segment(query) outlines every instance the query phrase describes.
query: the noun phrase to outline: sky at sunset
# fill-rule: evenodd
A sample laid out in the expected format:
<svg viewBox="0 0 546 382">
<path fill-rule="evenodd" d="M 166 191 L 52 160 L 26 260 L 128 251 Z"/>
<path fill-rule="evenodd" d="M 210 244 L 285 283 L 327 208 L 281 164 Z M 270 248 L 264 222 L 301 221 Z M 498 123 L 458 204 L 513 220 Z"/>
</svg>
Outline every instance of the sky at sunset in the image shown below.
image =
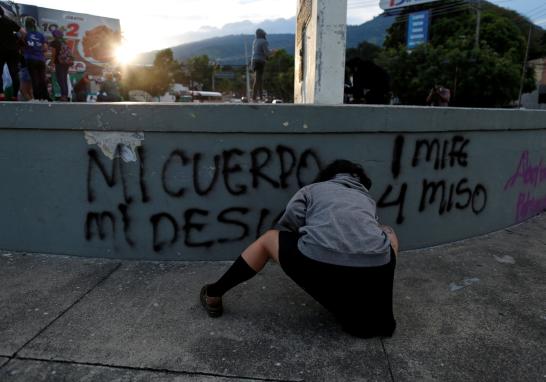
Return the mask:
<svg viewBox="0 0 546 382">
<path fill-rule="evenodd" d="M 208 29 L 221 28 L 226 24 L 239 22 L 247 20 L 256 23 L 267 19 L 290 18 L 296 16 L 297 0 L 158 0 L 152 1 L 130 0 L 25 0 L 17 2 L 26 4 L 110 17 L 120 19 L 126 49 L 134 53 L 164 48 L 184 42 L 184 35 L 193 32 L 204 31 Z M 493 0 L 492 2 L 504 7 L 515 9 L 540 25 L 546 26 L 546 0 Z M 365 22 L 382 12 L 379 6 L 379 0 L 348 0 L 347 22 L 353 25 Z M 246 33 L 253 33 L 254 28 L 251 24 Z"/>
</svg>

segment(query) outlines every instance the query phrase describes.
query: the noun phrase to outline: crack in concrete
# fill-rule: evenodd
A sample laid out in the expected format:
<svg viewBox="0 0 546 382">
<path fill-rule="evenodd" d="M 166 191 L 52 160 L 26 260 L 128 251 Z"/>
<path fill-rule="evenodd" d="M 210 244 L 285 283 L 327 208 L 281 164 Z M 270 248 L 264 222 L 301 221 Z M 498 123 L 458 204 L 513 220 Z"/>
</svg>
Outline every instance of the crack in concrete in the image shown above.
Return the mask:
<svg viewBox="0 0 546 382">
<path fill-rule="evenodd" d="M 122 263 L 120 261 L 116 266 L 94 285 L 88 290 L 78 298 L 69 306 L 61 312 L 35 335 L 21 346 L 19 349 L 14 352 L 10 359 L 17 358 L 19 352 L 21 351 L 29 344 L 38 337 L 76 305 L 95 289 L 104 282 L 114 273 L 121 267 Z"/>
<path fill-rule="evenodd" d="M 396 382 L 395 381 L 393 374 L 392 369 L 390 362 L 390 358 L 389 360 L 388 354 L 385 347 L 384 342 L 382 338 L 380 338 L 380 340 L 383 351 L 387 364 L 389 372 L 391 379 L 392 382 Z"/>
<path fill-rule="evenodd" d="M 3 363 L 2 364 L 0 360 L 0 370 L 2 370 L 11 360 L 11 358 L 7 357 L 6 356 L 6 361 Z"/>
<path fill-rule="evenodd" d="M 50 363 L 57 363 L 67 365 L 92 366 L 109 368 L 121 370 L 162 373 L 176 375 L 184 375 L 207 376 L 231 379 L 242 380 L 267 381 L 268 382 L 302 382 L 302 379 L 282 379 L 259 377 L 254 377 L 205 372 L 176 370 L 161 368 L 124 366 L 90 362 L 84 362 L 64 360 L 56 360 L 28 357 L 23 357 L 13 356 L 8 363 L 12 360 L 30 361 Z"/>
</svg>

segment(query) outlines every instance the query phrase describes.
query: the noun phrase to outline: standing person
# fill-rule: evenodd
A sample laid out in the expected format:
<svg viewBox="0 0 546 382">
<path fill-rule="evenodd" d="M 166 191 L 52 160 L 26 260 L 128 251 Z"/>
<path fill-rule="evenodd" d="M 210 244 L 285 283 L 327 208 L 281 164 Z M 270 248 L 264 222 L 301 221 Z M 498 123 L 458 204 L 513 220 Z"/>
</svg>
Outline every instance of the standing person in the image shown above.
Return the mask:
<svg viewBox="0 0 546 382">
<path fill-rule="evenodd" d="M 47 88 L 46 71 L 45 57 L 44 53 L 47 51 L 48 47 L 46 40 L 43 34 L 37 30 L 35 19 L 28 17 L 25 22 L 25 27 L 27 31 L 25 39 L 26 45 L 24 49 L 24 55 L 31 78 L 34 98 L 40 100 L 50 100 Z"/>
<path fill-rule="evenodd" d="M 376 64 L 369 60 L 363 60 L 357 56 L 348 60 L 346 66 L 352 79 L 352 87 L 353 103 L 360 104 L 360 103 L 373 104 L 388 104 L 390 101 L 390 79 L 387 72 Z"/>
<path fill-rule="evenodd" d="M 121 98 L 119 88 L 117 82 L 116 82 L 112 73 L 109 72 L 105 74 L 105 79 L 101 85 L 97 99 L 97 102 L 120 102 Z"/>
<path fill-rule="evenodd" d="M 0 6 L 0 101 L 5 100 L 4 87 L 2 76 L 4 65 L 7 64 L 9 73 L 12 80 L 13 93 L 16 98 L 20 86 L 19 77 L 19 65 L 18 40 L 25 35 L 25 31 L 16 23 L 5 16 L 2 6 Z"/>
<path fill-rule="evenodd" d="M 275 229 L 269 230 L 248 247 L 219 280 L 202 288 L 200 295 L 200 302 L 211 317 L 218 317 L 223 313 L 222 297 L 228 290 L 252 277 L 263 268 L 269 259 L 279 262 L 284 272 L 316 300 L 333 313 L 347 332 L 358 337 L 391 336 L 396 326 L 392 308 L 393 279 L 399 245 L 396 234 L 390 227 L 379 225 L 376 214 L 376 204 L 368 192 L 372 183 L 360 165 L 344 160 L 336 160 L 320 172 L 315 182 L 300 189 L 289 202 Z"/>
<path fill-rule="evenodd" d="M 90 91 L 90 86 L 91 84 L 89 76 L 86 72 L 81 79 L 75 84 L 74 88 L 74 92 L 75 102 L 86 102 L 87 100 L 87 96 Z"/>
<path fill-rule="evenodd" d="M 261 29 L 257 29 L 255 33 L 255 38 L 253 42 L 253 49 L 252 54 L 251 67 L 255 74 L 253 86 L 253 96 L 252 94 L 253 101 L 257 101 L 258 98 L 262 99 L 263 85 L 263 77 L 266 61 L 272 52 L 269 48 L 269 44 L 266 38 L 266 32 Z"/>
<path fill-rule="evenodd" d="M 33 99 L 32 83 L 25 58 L 24 58 L 23 54 L 20 54 L 20 72 L 19 70 L 20 87 L 18 99 L 22 101 L 29 101 Z"/>
<path fill-rule="evenodd" d="M 68 83 L 67 78 L 70 66 L 73 64 L 73 58 L 69 47 L 64 39 L 64 35 L 62 31 L 57 29 L 52 32 L 54 39 L 51 45 L 51 50 L 52 54 L 51 61 L 52 65 L 54 65 L 56 78 L 60 88 L 61 94 L 60 101 L 68 102 Z"/>
<path fill-rule="evenodd" d="M 451 97 L 451 93 L 449 89 L 443 86 L 439 85 L 435 85 L 431 90 L 428 96 L 426 101 L 428 105 L 433 106 L 442 106 L 444 107 L 449 106 L 450 99 Z"/>
</svg>

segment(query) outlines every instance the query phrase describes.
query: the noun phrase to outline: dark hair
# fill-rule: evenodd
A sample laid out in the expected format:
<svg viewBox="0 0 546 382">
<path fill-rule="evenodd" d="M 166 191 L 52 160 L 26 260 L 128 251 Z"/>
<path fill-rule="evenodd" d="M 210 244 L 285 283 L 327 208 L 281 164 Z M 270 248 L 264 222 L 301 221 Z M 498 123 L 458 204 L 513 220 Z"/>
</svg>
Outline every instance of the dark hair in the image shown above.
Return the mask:
<svg viewBox="0 0 546 382">
<path fill-rule="evenodd" d="M 255 33 L 256 37 L 259 38 L 264 38 L 265 40 L 266 36 L 266 32 L 263 29 L 259 28 L 258 28 Z"/>
<path fill-rule="evenodd" d="M 365 188 L 369 190 L 372 186 L 372 182 L 364 170 L 361 165 L 347 160 L 339 159 L 333 161 L 320 171 L 316 178 L 314 182 L 321 182 L 329 180 L 333 178 L 338 174 L 345 173 L 349 174 L 358 178 L 360 182 Z"/>
<path fill-rule="evenodd" d="M 35 31 L 36 29 L 36 21 L 31 17 L 27 17 L 25 21 L 25 28 L 30 31 Z"/>
<path fill-rule="evenodd" d="M 4 16 L 4 11 L 2 6 L 0 4 L 0 17 Z"/>
</svg>

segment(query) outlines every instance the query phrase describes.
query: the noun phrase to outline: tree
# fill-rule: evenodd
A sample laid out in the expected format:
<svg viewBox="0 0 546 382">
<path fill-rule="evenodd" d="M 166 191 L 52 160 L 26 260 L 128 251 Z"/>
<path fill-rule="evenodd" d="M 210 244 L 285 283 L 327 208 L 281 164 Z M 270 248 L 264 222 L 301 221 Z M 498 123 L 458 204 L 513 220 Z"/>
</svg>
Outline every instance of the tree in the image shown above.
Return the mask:
<svg viewBox="0 0 546 382">
<path fill-rule="evenodd" d="M 222 92 L 224 94 L 229 94 L 235 97 L 241 97 L 246 95 L 246 87 L 245 66 L 235 66 L 227 65 L 215 69 L 216 74 L 228 72 L 233 74 L 233 78 L 216 78 L 215 83 L 215 87 L 216 91 Z"/>
<path fill-rule="evenodd" d="M 483 2 L 484 11 L 496 13 L 512 21 L 524 36 L 528 37 L 529 29 L 532 28 L 531 42 L 529 48 L 529 58 L 530 60 L 546 56 L 546 32 L 541 27 L 532 24 L 532 23 L 528 18 L 523 16 L 512 10 L 496 6 L 497 5 L 487 2 Z"/>
<path fill-rule="evenodd" d="M 186 63 L 186 66 L 188 70 L 190 81 L 190 88 L 194 88 L 197 84 L 195 83 L 201 84 L 203 89 L 212 89 L 212 77 L 214 66 L 207 55 L 202 55 L 200 56 L 195 56 L 188 59 Z"/>
<path fill-rule="evenodd" d="M 174 59 L 173 52 L 170 48 L 157 52 L 153 65 L 156 70 L 162 72 L 167 73 L 170 78 L 172 82 L 183 83 L 187 82 L 188 78 L 187 71 L 183 64 L 178 61 Z"/>
<path fill-rule="evenodd" d="M 393 93 L 405 104 L 424 104 L 430 88 L 436 84 L 446 86 L 451 89 L 452 95 L 451 105 L 475 107 L 503 107 L 518 99 L 522 67 L 526 48 L 526 36 L 512 19 L 495 11 L 495 8 L 487 8 L 482 12 L 480 42 L 479 48 L 475 47 L 476 12 L 470 7 L 461 7 L 461 3 L 456 1 L 444 1 L 430 8 L 433 16 L 430 32 L 430 42 L 410 51 L 405 46 L 405 38 L 407 11 L 403 12 L 389 30 L 384 49 L 378 60 L 387 70 L 391 76 Z M 525 72 L 524 91 L 530 91 L 535 88 L 532 70 Z M 458 11 L 446 13 L 445 9 Z M 423 5 L 417 8 L 423 9 L 428 7 Z"/>
<path fill-rule="evenodd" d="M 269 58 L 265 66 L 264 79 L 264 90 L 266 90 L 269 97 L 281 99 L 286 102 L 293 102 L 294 82 L 294 60 L 293 56 L 288 54 L 284 49 L 278 49 Z"/>
<path fill-rule="evenodd" d="M 173 83 L 183 76 L 183 69 L 180 63 L 174 59 L 172 49 L 165 49 L 157 53 L 152 67 L 135 67 L 128 69 L 124 75 L 122 83 L 122 91 L 125 95 L 131 90 L 143 90 L 154 96 L 160 96 L 164 94 L 169 90 Z"/>
<path fill-rule="evenodd" d="M 346 51 L 346 60 L 347 62 L 354 58 L 359 58 L 365 61 L 374 61 L 379 55 L 382 49 L 378 46 L 365 41 L 361 42 L 356 48 L 348 48 Z"/>
</svg>

